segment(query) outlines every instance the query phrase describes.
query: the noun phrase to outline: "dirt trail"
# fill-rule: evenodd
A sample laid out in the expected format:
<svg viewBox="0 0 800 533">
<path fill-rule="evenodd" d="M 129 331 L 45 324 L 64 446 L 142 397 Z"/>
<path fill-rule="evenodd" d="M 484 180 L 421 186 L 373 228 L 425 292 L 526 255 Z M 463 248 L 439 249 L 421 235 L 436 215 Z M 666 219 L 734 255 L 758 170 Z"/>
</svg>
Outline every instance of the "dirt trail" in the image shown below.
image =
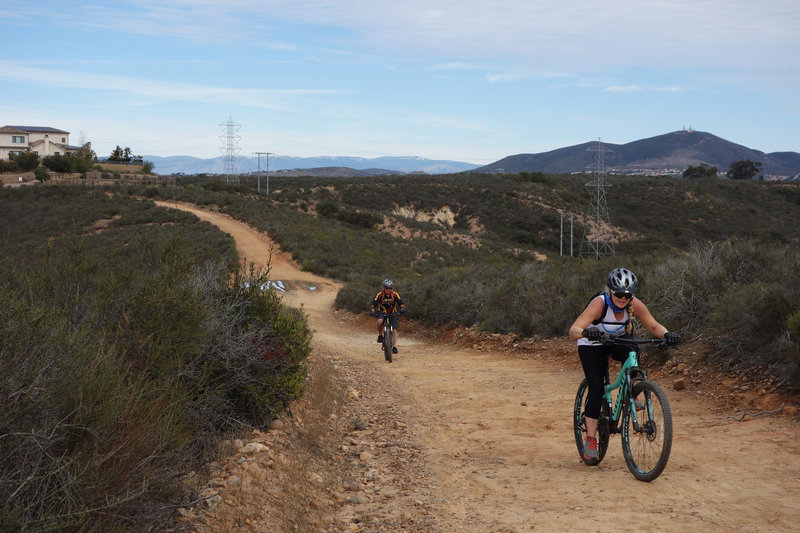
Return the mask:
<svg viewBox="0 0 800 533">
<path fill-rule="evenodd" d="M 618 435 L 612 437 L 607 456 L 599 467 L 585 467 L 576 451 L 570 418 L 575 389 L 582 376 L 572 342 L 562 339 L 504 347 L 499 343 L 418 337 L 401 324 L 398 356 L 391 365 L 382 360 L 372 321 L 331 312 L 338 284 L 297 269 L 285 255 L 273 256 L 271 278 L 287 284 L 286 303 L 305 307 L 314 333 L 315 356 L 329 358 L 352 386 L 350 412 L 366 419 L 368 427 L 348 433 L 345 445 L 339 445 L 338 475 L 350 479 L 365 475 L 356 488 L 363 497 L 350 498 L 334 485 L 331 506 L 317 496 L 309 509 L 331 509 L 335 516 L 313 527 L 294 526 L 295 530 L 322 531 L 645 531 L 798 531 L 800 519 L 800 426 L 795 408 L 761 417 L 745 416 L 727 396 L 718 403 L 689 378 L 686 390 L 674 391 L 666 371 L 658 379 L 667 392 L 673 409 L 675 433 L 670 461 L 664 473 L 652 483 L 636 482 L 625 466 Z M 234 236 L 240 255 L 260 266 L 266 258 L 268 239 L 246 225 L 219 214 L 171 202 L 163 205 L 189 210 Z M 340 454 L 350 448 L 368 450 L 369 455 Z M 265 531 L 256 520 L 243 530 Z"/>
</svg>

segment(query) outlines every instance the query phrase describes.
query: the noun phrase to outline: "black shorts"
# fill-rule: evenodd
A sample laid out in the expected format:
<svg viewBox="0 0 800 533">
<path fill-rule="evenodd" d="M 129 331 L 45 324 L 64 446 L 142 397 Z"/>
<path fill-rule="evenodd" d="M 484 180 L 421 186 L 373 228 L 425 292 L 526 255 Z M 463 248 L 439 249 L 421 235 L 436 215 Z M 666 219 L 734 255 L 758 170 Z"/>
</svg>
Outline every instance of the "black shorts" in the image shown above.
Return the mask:
<svg viewBox="0 0 800 533">
<path fill-rule="evenodd" d="M 391 315 L 387 317 L 387 318 L 392 327 L 396 330 L 399 330 L 398 325 L 399 321 L 398 320 L 398 315 Z"/>
</svg>

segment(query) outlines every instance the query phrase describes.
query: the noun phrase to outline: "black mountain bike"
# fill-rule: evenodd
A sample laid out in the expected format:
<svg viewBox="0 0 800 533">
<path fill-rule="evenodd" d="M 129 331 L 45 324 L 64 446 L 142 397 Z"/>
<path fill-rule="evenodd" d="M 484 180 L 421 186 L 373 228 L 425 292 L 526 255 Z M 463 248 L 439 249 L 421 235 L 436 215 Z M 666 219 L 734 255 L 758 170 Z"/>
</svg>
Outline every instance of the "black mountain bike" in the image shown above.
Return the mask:
<svg viewBox="0 0 800 533">
<path fill-rule="evenodd" d="M 606 344 L 618 344 L 630 346 L 629 354 L 614 382 L 610 383 L 608 369 L 605 378 L 605 389 L 598 426 L 597 444 L 599 457 L 595 460 L 585 460 L 584 455 L 584 438 L 587 431 L 584 412 L 588 391 L 588 384 L 585 378 L 579 386 L 575 400 L 573 420 L 576 443 L 581 458 L 589 465 L 599 464 L 603 459 L 607 450 L 610 434 L 621 433 L 623 454 L 627 465 L 632 474 L 641 481 L 652 481 L 662 473 L 668 461 L 671 450 L 673 430 L 671 411 L 666 394 L 658 384 L 647 379 L 646 371 L 638 366 L 637 346 L 644 344 L 668 345 L 663 339 L 643 339 L 606 337 L 600 341 Z M 615 400 L 611 393 L 619 388 Z"/>
<path fill-rule="evenodd" d="M 392 353 L 394 333 L 394 329 L 391 323 L 390 317 L 400 316 L 398 312 L 389 313 L 375 312 L 370 314 L 377 318 L 383 318 L 383 337 L 382 348 L 386 361 L 392 363 Z"/>
</svg>

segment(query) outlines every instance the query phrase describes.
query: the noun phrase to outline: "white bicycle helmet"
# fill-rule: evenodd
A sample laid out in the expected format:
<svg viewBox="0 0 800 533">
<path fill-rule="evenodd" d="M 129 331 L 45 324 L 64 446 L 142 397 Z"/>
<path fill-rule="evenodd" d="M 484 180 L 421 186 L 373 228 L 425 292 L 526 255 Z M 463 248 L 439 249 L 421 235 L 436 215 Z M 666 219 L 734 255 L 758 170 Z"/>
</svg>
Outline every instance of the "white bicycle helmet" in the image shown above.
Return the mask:
<svg viewBox="0 0 800 533">
<path fill-rule="evenodd" d="M 383 280 L 383 287 L 390 289 L 394 288 L 393 287 L 393 283 L 391 279 L 387 279 Z"/>
<path fill-rule="evenodd" d="M 638 288 L 638 280 L 633 272 L 625 268 L 616 268 L 608 275 L 607 284 L 612 293 L 623 293 L 631 295 L 635 294 Z"/>
</svg>

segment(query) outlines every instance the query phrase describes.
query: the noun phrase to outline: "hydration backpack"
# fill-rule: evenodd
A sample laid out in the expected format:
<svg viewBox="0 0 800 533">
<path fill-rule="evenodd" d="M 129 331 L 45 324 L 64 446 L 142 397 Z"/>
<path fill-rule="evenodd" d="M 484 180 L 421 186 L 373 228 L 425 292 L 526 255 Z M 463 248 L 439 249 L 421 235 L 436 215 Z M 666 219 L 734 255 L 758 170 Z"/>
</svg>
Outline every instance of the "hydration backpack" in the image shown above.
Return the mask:
<svg viewBox="0 0 800 533">
<path fill-rule="evenodd" d="M 603 295 L 603 308 L 599 319 L 592 322 L 593 325 L 597 325 L 601 323 L 607 312 L 609 304 L 606 294 L 607 290 L 603 289 L 596 292 L 587 302 L 583 310 L 597 297 Z M 626 332 L 630 333 L 632 326 L 632 320 L 634 316 L 633 307 L 633 299 L 630 299 L 627 307 L 628 315 L 628 320 L 625 322 L 606 322 L 606 324 L 614 324 L 625 325 Z"/>
<path fill-rule="evenodd" d="M 603 301 L 603 308 L 600 319 L 593 321 L 592 324 L 597 325 L 601 322 L 603 317 L 605 317 L 608 307 L 608 302 L 605 296 L 606 291 L 604 289 L 598 291 L 589 299 L 584 307 L 584 311 L 591 302 L 597 297 L 602 295 L 604 296 Z"/>
</svg>

